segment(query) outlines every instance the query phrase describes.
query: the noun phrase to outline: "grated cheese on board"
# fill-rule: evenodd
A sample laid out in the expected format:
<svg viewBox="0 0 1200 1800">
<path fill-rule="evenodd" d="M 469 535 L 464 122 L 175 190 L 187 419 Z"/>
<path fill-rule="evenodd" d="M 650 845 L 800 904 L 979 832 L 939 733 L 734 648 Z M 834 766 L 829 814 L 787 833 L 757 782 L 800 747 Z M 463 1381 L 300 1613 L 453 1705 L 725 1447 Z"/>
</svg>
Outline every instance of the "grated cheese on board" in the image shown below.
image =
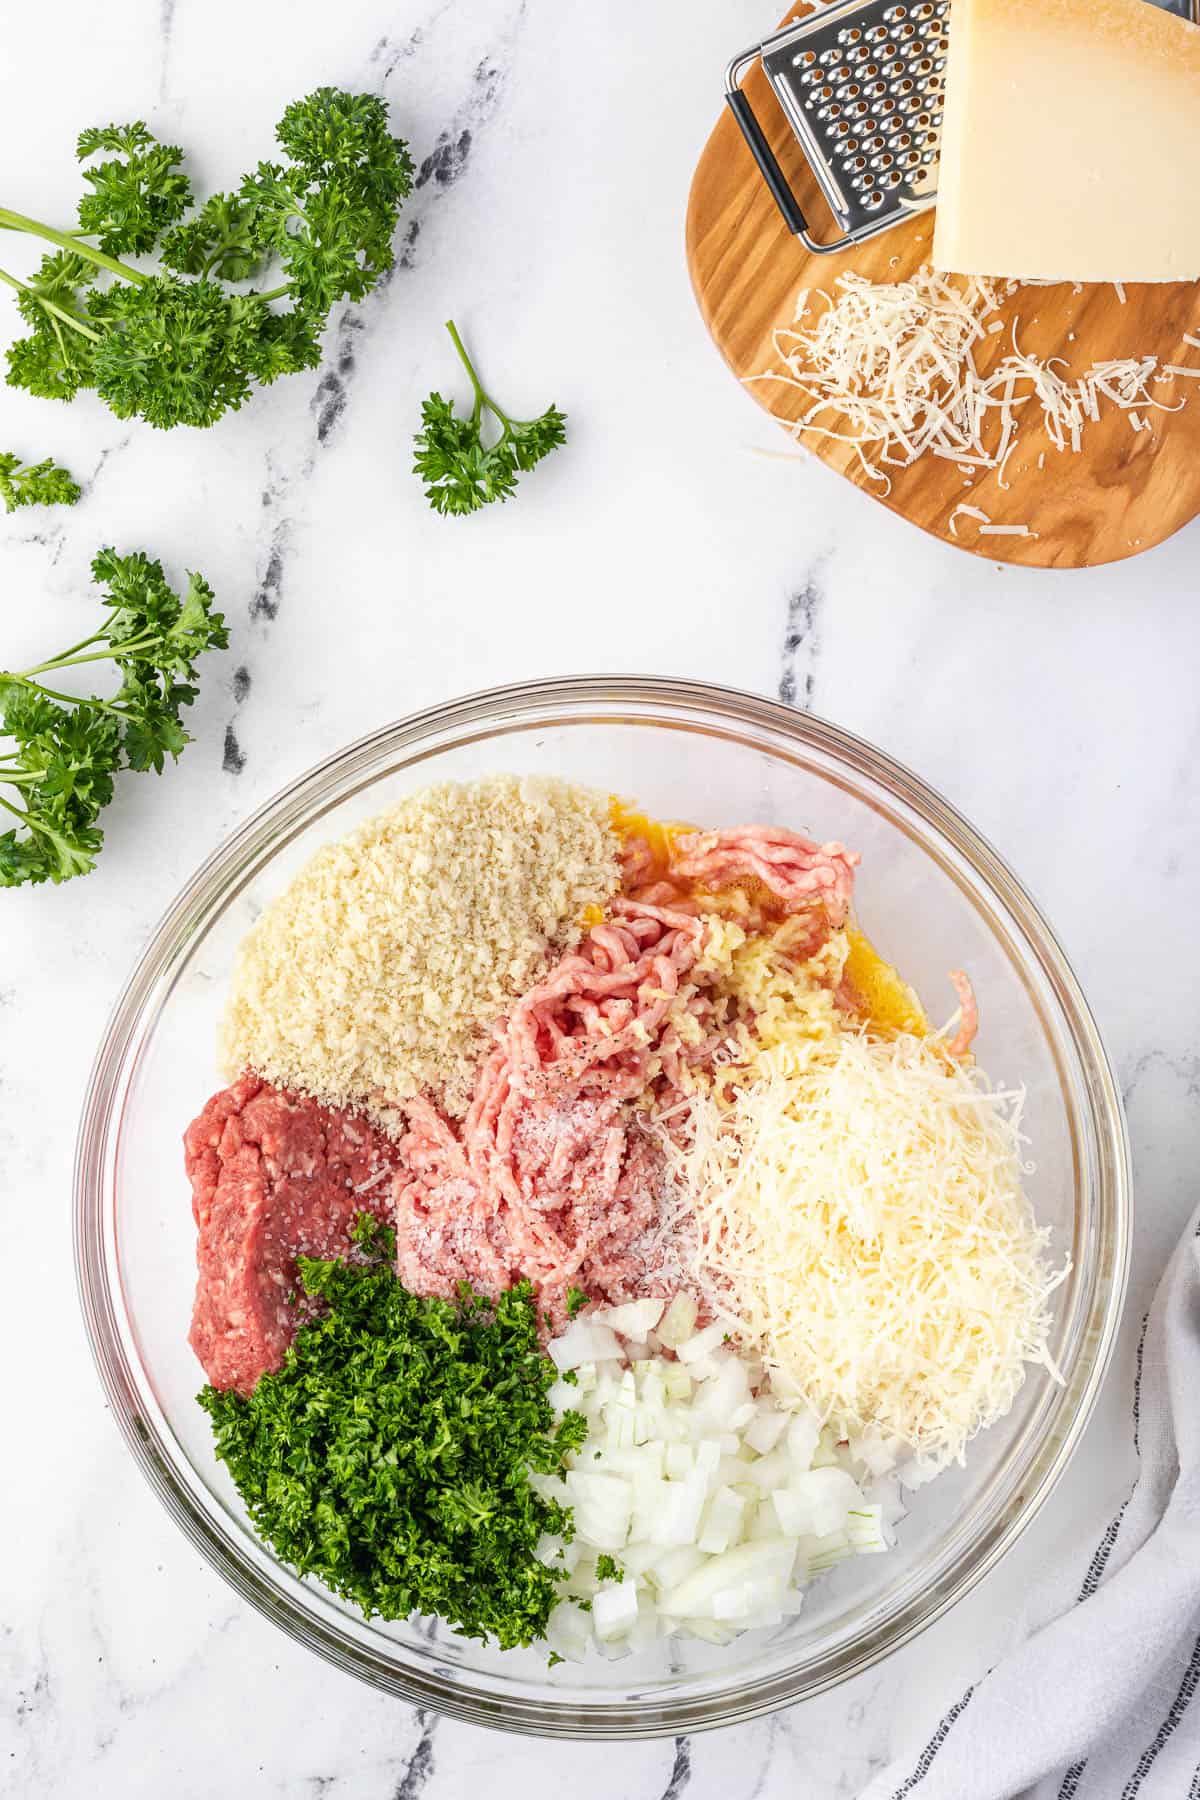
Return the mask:
<svg viewBox="0 0 1200 1800">
<path fill-rule="evenodd" d="M 948 522 L 948 527 L 952 537 L 958 537 L 957 520 L 961 515 L 975 520 L 984 525 L 990 524 L 989 515 L 978 507 L 964 503 L 960 503 L 953 509 Z"/>
<path fill-rule="evenodd" d="M 390 1128 L 397 1123 L 391 1103 L 429 1089 L 454 1113 L 464 1112 L 489 1027 L 544 971 L 551 957 L 578 941 L 584 911 L 601 907 L 620 889 L 616 836 L 609 821 L 609 797 L 555 780 L 496 776 L 470 784 L 447 783 L 421 790 L 318 853 L 254 926 L 240 949 L 222 1032 L 222 1062 L 231 1079 L 246 1068 L 330 1105 L 359 1107 Z"/>
<path fill-rule="evenodd" d="M 809 397 L 807 406 L 789 430 L 798 441 L 813 435 L 850 444 L 864 472 L 890 493 L 892 468 L 907 468 L 927 454 L 979 469 L 998 469 L 1002 488 L 1005 466 L 1016 447 L 1027 407 L 1058 452 L 1079 453 L 1086 428 L 1100 420 L 1102 402 L 1128 414 L 1135 409 L 1179 410 L 1153 397 L 1149 384 L 1181 373 L 1178 364 L 1160 367 L 1155 356 L 1102 359 L 1071 380 L 1061 373 L 1061 358 L 1040 359 L 1021 350 L 1013 321 L 1011 350 L 985 374 L 977 366 L 976 353 L 1004 323 L 995 317 L 1001 304 L 1024 284 L 976 278 L 952 278 L 922 267 L 909 280 L 876 284 L 851 271 L 839 276 L 834 294 L 806 289 L 800 294 L 794 324 L 772 334 L 778 365 L 748 379 L 789 384 Z M 824 310 L 813 323 L 803 323 L 814 299 L 824 301 Z"/>
<path fill-rule="evenodd" d="M 1050 1273 L 1045 1257 L 1049 1233 L 1037 1227 L 1022 1188 L 1020 1095 L 994 1092 L 977 1069 L 954 1062 L 937 1042 L 907 1034 L 885 1039 L 837 1028 L 828 996 L 814 995 L 785 1028 L 776 1020 L 745 1068 L 691 1102 L 691 1136 L 673 1156 L 695 1216 L 697 1270 L 715 1312 L 760 1350 L 776 1384 L 849 1437 L 870 1428 L 901 1439 L 932 1469 L 962 1459 L 968 1439 L 1008 1411 L 1031 1362 L 1056 1372 L 1047 1350 L 1049 1294 L 1066 1272 Z"/>
</svg>

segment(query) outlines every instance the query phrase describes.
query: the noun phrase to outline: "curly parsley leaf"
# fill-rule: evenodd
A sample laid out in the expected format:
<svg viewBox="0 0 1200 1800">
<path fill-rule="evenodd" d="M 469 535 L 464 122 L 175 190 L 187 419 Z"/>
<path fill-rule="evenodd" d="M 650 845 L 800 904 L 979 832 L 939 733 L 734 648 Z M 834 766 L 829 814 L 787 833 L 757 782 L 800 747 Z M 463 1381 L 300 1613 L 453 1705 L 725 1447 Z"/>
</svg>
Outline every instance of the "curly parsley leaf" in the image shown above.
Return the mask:
<svg viewBox="0 0 1200 1800">
<path fill-rule="evenodd" d="M 164 236 L 161 248 L 162 260 L 170 268 L 180 273 L 215 278 L 222 281 L 244 281 L 257 275 L 269 259 L 270 247 L 257 236 L 254 209 L 237 195 L 216 194 L 207 201 L 191 219 L 172 227 Z"/>
<path fill-rule="evenodd" d="M 79 227 L 86 236 L 95 236 L 101 248 L 111 256 L 151 252 L 161 232 L 183 215 L 193 199 L 189 180 L 178 170 L 184 154 L 181 147 L 159 143 L 140 120 L 129 125 L 93 128 L 80 133 L 75 154 L 81 162 L 103 149 L 120 152 L 118 156 L 83 171 L 83 178 L 93 191 L 78 202 Z"/>
<path fill-rule="evenodd" d="M 375 1229 L 357 1240 L 364 1261 L 299 1261 L 303 1291 L 324 1304 L 320 1318 L 300 1330 L 279 1372 L 262 1377 L 249 1398 L 207 1387 L 198 1398 L 213 1422 L 217 1454 L 226 1463 L 260 1535 L 302 1575 L 314 1575 L 370 1616 L 438 1615 L 472 1638 L 494 1637 L 502 1648 L 528 1645 L 543 1636 L 563 1578 L 536 1555 L 542 1534 L 572 1535 L 570 1512 L 539 1493 L 530 1475 L 556 1475 L 587 1432 L 583 1416 L 570 1412 L 557 1420 L 547 1396 L 557 1373 L 538 1342 L 536 1309 L 527 1284 L 487 1301 L 462 1288 L 457 1304 L 408 1294 L 387 1262 L 390 1234 Z"/>
<path fill-rule="evenodd" d="M 482 386 L 453 320 L 446 327 L 471 380 L 475 400 L 470 416 L 456 415 L 453 403 L 434 391 L 422 404 L 422 429 L 415 437 L 414 471 L 425 484 L 425 497 L 436 512 L 445 515 L 469 514 L 494 501 L 506 501 L 516 490 L 519 475 L 530 470 L 566 439 L 566 416 L 553 405 L 532 421 L 514 420 L 501 409 Z M 484 414 L 491 414 L 501 430 L 491 443 L 484 442 Z"/>
<path fill-rule="evenodd" d="M 105 615 L 97 631 L 62 653 L 20 672 L 0 672 L 0 808 L 13 816 L 17 823 L 0 837 L 0 886 L 63 881 L 91 871 L 104 840 L 97 821 L 114 796 L 114 776 L 121 769 L 162 771 L 167 757 L 176 758 L 189 739 L 180 714 L 195 698 L 196 663 L 206 650 L 227 645 L 228 635 L 208 584 L 194 572 L 181 596 L 170 587 L 160 563 L 137 551 L 123 556 L 104 548 L 93 560 L 93 576 L 105 589 Z M 122 679 L 114 697 L 73 696 L 45 683 L 42 677 L 101 661 L 112 663 Z"/>
<path fill-rule="evenodd" d="M 0 227 L 45 238 L 59 247 L 28 281 L 0 269 L 0 280 L 16 291 L 18 308 L 31 331 L 8 349 L 8 382 L 43 397 L 69 399 L 92 387 L 119 417 L 142 417 L 155 427 L 207 426 L 244 403 L 256 385 L 315 366 L 329 310 L 339 299 L 361 300 L 393 264 L 392 240 L 400 205 L 412 186 L 413 165 L 405 143 L 388 132 L 386 106 L 376 97 L 323 88 L 287 108 L 275 132 L 288 161 L 260 163 L 233 194 L 215 194 L 187 218 L 193 199 L 178 147 L 159 144 L 142 122 L 85 131 L 77 144 L 81 160 L 108 149 L 118 154 L 83 171 L 91 191 L 79 203 L 79 230 L 67 233 L 0 206 Z M 152 273 L 118 260 L 124 254 L 146 254 L 158 247 L 162 266 Z M 280 280 L 260 292 L 227 286 L 263 277 L 270 268 Z"/>
<path fill-rule="evenodd" d="M 413 164 L 405 143 L 388 133 L 386 107 L 377 97 L 324 88 L 287 108 L 275 134 L 292 166 L 264 163 L 241 184 L 241 198 L 254 212 L 258 233 L 278 253 L 298 304 L 311 312 L 326 312 L 337 298 L 361 299 L 393 264 L 392 237 L 400 204 L 412 189 Z"/>
<path fill-rule="evenodd" d="M 251 392 L 251 377 L 239 336 L 239 325 L 255 307 L 265 312 L 263 303 L 232 294 L 204 278 L 190 283 L 166 275 L 147 288 L 112 288 L 88 300 L 88 319 L 105 327 L 92 359 L 94 386 L 117 417 L 139 416 L 162 428 L 182 424 L 204 427 L 213 423 L 226 411 L 239 408 Z"/>
<path fill-rule="evenodd" d="M 23 463 L 13 452 L 0 453 L 0 496 L 8 513 L 26 505 L 74 504 L 80 497 L 81 490 L 68 471 L 48 458 L 36 464 Z"/>
</svg>

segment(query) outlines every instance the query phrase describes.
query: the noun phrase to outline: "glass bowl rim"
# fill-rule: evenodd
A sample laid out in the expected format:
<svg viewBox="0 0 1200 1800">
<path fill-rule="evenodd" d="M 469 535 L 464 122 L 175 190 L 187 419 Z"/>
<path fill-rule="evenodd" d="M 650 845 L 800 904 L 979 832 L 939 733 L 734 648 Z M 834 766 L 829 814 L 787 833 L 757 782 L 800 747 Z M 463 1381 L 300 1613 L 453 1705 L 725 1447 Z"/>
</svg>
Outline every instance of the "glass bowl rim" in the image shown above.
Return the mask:
<svg viewBox="0 0 1200 1800">
<path fill-rule="evenodd" d="M 1128 1280 L 1132 1184 L 1130 1152 L 1120 1093 L 1096 1023 L 1066 956 L 1040 910 L 1003 858 L 936 789 L 869 742 L 818 716 L 748 692 L 691 680 L 652 676 L 600 674 L 536 680 L 481 690 L 402 717 L 346 745 L 289 781 L 219 843 L 163 913 L 114 1005 L 89 1077 L 78 1130 L 74 1174 L 73 1242 L 77 1288 L 88 1340 L 106 1398 L 134 1459 L 178 1526 L 235 1591 L 295 1639 L 345 1671 L 416 1704 L 465 1721 L 530 1735 L 614 1739 L 671 1735 L 743 1722 L 823 1691 L 864 1671 L 919 1635 L 976 1586 L 1030 1524 L 1063 1473 L 1087 1424 L 1112 1353 Z M 802 1670 L 769 1676 L 745 1691 L 636 1704 L 607 1698 L 594 1706 L 493 1698 L 421 1670 L 404 1669 L 331 1627 L 271 1583 L 192 1501 L 142 1416 L 121 1335 L 107 1264 L 104 1223 L 106 1154 L 119 1122 L 115 1105 L 146 1003 L 188 941 L 187 920 L 221 893 L 231 871 L 283 828 L 320 811 L 320 800 L 387 751 L 408 752 L 399 766 L 421 761 L 419 746 L 459 727 L 492 727 L 549 706 L 576 709 L 571 723 L 587 721 L 587 707 L 639 706 L 703 712 L 723 723 L 775 731 L 875 782 L 946 840 L 1019 927 L 1024 951 L 1033 953 L 1066 1018 L 1098 1150 L 1097 1205 L 1110 1233 L 1101 1260 L 1108 1277 L 1102 1312 L 1081 1339 L 1072 1379 L 1078 1390 L 1074 1411 L 1032 1488 L 979 1554 L 974 1548 L 928 1604 L 877 1625 L 840 1667 L 813 1678 Z M 597 715 L 596 724 L 620 724 L 621 714 Z M 1051 1436 L 1047 1425 L 1035 1451 Z"/>
</svg>

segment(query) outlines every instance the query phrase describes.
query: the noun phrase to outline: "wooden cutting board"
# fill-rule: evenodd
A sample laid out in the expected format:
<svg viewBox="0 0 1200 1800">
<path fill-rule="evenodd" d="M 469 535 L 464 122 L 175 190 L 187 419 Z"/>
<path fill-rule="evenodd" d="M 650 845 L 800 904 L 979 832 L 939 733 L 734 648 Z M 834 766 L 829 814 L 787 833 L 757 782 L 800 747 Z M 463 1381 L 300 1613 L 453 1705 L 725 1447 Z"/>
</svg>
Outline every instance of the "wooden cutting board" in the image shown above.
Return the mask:
<svg viewBox="0 0 1200 1800">
<path fill-rule="evenodd" d="M 1200 513 L 1200 380 L 1179 379 L 1150 388 L 1164 402 L 1187 401 L 1179 412 L 1149 411 L 1149 430 L 1134 432 L 1128 415 L 1112 408 L 1084 435 L 1080 453 L 1059 453 L 1025 407 L 1018 448 L 1007 464 L 1005 492 L 994 470 L 977 471 L 969 487 L 955 464 L 927 454 L 909 469 L 892 470 L 892 490 L 885 496 L 863 471 L 851 446 L 806 434 L 799 442 L 838 472 L 923 530 L 991 560 L 1041 567 L 1082 568 L 1120 560 L 1161 542 Z M 814 257 L 787 230 L 728 108 L 708 140 L 692 181 L 686 225 L 687 257 L 696 297 L 711 336 L 735 375 L 744 380 L 777 365 L 771 334 L 792 322 L 797 294 L 806 287 L 828 291 L 846 269 L 878 282 L 904 279 L 930 258 L 932 211 L 835 257 Z M 1184 342 L 1185 334 L 1200 336 L 1200 284 L 1128 285 L 1124 305 L 1112 286 L 1026 287 L 1004 303 L 994 355 L 1003 356 L 1018 318 L 1021 349 L 1042 357 L 1064 355 L 1074 373 L 1106 357 L 1155 355 L 1161 362 L 1200 367 L 1200 351 Z M 830 215 L 759 65 L 747 77 L 746 91 L 802 207 L 820 236 Z M 747 390 L 781 422 L 795 421 L 807 402 L 801 392 L 781 383 L 756 381 Z M 996 524 L 1026 524 L 1036 537 L 978 536 L 978 522 L 960 514 L 952 535 L 950 517 L 960 503 L 978 507 Z"/>
</svg>

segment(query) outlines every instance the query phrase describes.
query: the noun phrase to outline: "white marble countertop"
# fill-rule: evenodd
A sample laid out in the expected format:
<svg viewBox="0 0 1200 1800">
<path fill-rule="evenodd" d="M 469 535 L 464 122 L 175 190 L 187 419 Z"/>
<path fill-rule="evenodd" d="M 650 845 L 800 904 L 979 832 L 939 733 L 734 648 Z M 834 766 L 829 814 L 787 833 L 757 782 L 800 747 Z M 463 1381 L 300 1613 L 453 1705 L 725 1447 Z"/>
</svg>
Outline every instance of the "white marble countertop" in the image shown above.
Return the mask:
<svg viewBox="0 0 1200 1800">
<path fill-rule="evenodd" d="M 344 0 L 336 7 L 257 0 L 75 0 L 5 22 L 0 156 L 7 202 L 61 217 L 74 202 L 73 139 L 86 123 L 142 115 L 189 147 L 199 182 L 219 186 L 264 153 L 282 105 L 325 80 L 384 93 L 422 168 L 393 281 L 360 308 L 338 312 L 321 371 L 285 381 L 210 432 L 165 435 L 117 422 L 88 397 L 65 409 L 0 389 L 3 443 L 61 456 L 88 480 L 74 511 L 0 519 L 5 662 L 71 637 L 88 607 L 86 565 L 97 544 L 146 545 L 175 568 L 203 567 L 232 622 L 232 647 L 210 665 L 192 721 L 197 740 L 162 783 L 138 777 L 122 794 L 98 871 L 84 882 L 0 895 L 0 1249 L 5 1276 L 0 1351 L 7 1377 L 0 1521 L 0 1792 L 22 1796 L 307 1796 L 314 1800 L 454 1800 L 482 1781 L 502 1797 L 570 1790 L 575 1800 L 846 1796 L 1012 1637 L 1042 1568 L 1092 1534 L 1129 1478 L 1124 1419 L 1136 1322 L 1194 1194 L 1200 1057 L 1193 974 L 1200 895 L 1200 527 L 1129 563 L 1076 576 L 1000 569 L 926 539 L 816 465 L 757 457 L 781 442 L 709 346 L 688 287 L 681 237 L 689 174 L 718 106 L 725 58 L 769 21 L 750 0 L 619 10 L 524 0 Z M 70 1169 L 78 1102 L 107 1012 L 158 914 L 207 850 L 288 778 L 366 729 L 453 694 L 506 680 L 604 668 L 704 677 L 791 699 L 871 738 L 943 789 L 1018 867 L 1073 956 L 1121 1073 L 1136 1155 L 1140 1212 L 1126 1332 L 1098 1412 L 1066 1480 L 1016 1550 L 951 1616 L 871 1675 L 771 1721 L 688 1740 L 594 1747 L 515 1740 L 419 1715 L 331 1671 L 237 1601 L 164 1517 L 106 1416 L 76 1307 L 69 1243 Z M 565 407 L 572 438 L 512 505 L 464 522 L 434 518 L 407 471 L 420 396 L 456 376 L 442 321 L 452 312 L 513 405 Z"/>
</svg>

